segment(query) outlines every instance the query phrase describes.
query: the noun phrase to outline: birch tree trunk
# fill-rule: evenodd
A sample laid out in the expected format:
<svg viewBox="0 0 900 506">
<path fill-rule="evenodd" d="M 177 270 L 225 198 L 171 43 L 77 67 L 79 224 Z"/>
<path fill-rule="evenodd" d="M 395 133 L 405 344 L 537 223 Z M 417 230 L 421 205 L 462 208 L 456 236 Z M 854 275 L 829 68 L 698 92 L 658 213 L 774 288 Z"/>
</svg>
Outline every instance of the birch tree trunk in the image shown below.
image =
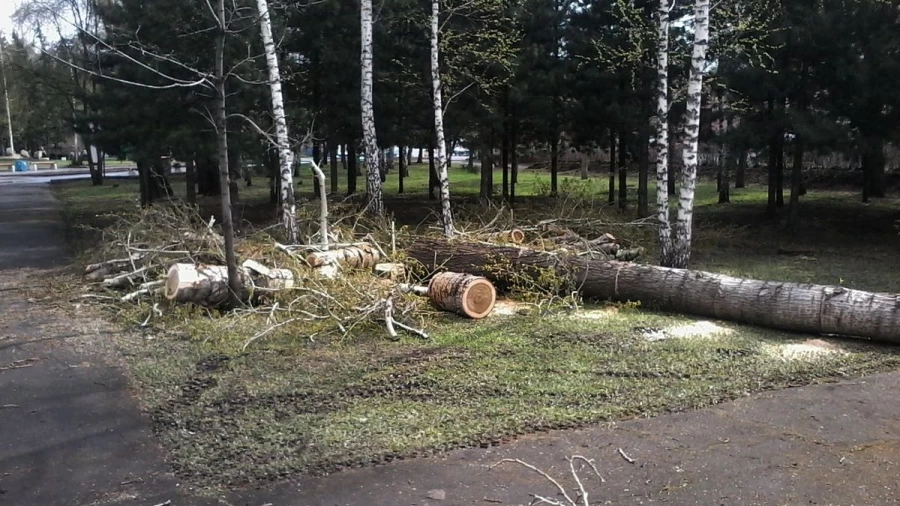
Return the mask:
<svg viewBox="0 0 900 506">
<path fill-rule="evenodd" d="M 361 119 L 364 136 L 367 190 L 367 211 L 372 214 L 379 215 L 383 214 L 384 210 L 380 164 L 380 151 L 378 146 L 375 126 L 373 100 L 373 15 L 372 0 L 361 0 Z"/>
<path fill-rule="evenodd" d="M 683 178 L 680 193 L 675 244 L 672 266 L 686 268 L 690 261 L 694 199 L 698 165 L 698 147 L 703 79 L 706 63 L 709 29 L 709 0 L 696 0 L 694 10 L 694 38 L 687 96 L 687 109 L 685 115 L 685 144 L 683 150 Z"/>
<path fill-rule="evenodd" d="M 450 198 L 448 171 L 448 162 L 443 122 L 442 94 L 439 61 L 439 27 L 440 0 L 432 0 L 431 27 L 431 68 L 433 95 L 434 124 L 437 140 L 437 171 L 442 210 L 441 219 L 444 236 L 452 237 L 454 233 L 453 219 Z"/>
<path fill-rule="evenodd" d="M 227 75 L 225 74 L 224 55 L 226 32 L 226 24 L 224 0 L 218 0 L 216 8 L 218 37 L 217 38 L 215 59 L 216 65 L 215 73 L 217 96 L 215 124 L 216 124 L 218 158 L 222 214 L 222 225 L 225 244 L 226 263 L 228 276 L 228 285 L 231 292 L 230 302 L 234 305 L 240 303 L 238 294 L 242 293 L 242 282 L 239 275 L 234 247 L 234 229 L 233 225 L 227 133 L 226 86 Z"/>
<path fill-rule="evenodd" d="M 668 73 L 669 45 L 669 0 L 659 0 L 658 13 L 657 81 L 657 115 L 656 150 L 657 160 L 656 165 L 657 187 L 657 217 L 659 222 L 658 237 L 660 248 L 660 264 L 664 266 L 670 266 L 674 263 L 668 194 L 669 178 L 669 125 L 668 121 L 669 105 Z"/>
<path fill-rule="evenodd" d="M 260 17 L 259 21 L 261 34 L 267 65 L 272 107 L 276 130 L 276 141 L 279 153 L 281 206 L 280 211 L 280 217 L 289 243 L 295 245 L 298 241 L 298 231 L 296 219 L 296 206 L 293 185 L 293 163 L 294 157 L 291 149 L 286 118 L 280 73 L 271 26 L 271 19 L 267 0 L 257 0 L 257 7 Z"/>
</svg>

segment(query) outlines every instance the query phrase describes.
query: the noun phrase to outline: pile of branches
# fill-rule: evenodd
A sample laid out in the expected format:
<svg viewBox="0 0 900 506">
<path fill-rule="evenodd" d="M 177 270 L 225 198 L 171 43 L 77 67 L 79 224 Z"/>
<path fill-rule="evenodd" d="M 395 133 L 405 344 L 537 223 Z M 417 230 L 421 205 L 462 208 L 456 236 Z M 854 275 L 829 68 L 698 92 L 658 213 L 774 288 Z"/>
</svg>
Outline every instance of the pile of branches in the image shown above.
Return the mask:
<svg viewBox="0 0 900 506">
<path fill-rule="evenodd" d="M 115 222 L 103 231 L 100 242 L 92 255 L 98 261 L 85 266 L 84 277 L 87 281 L 99 283 L 105 289 L 127 292 L 120 299 L 125 302 L 135 300 L 142 296 L 153 295 L 161 291 L 169 265 L 182 262 L 213 264 L 224 262 L 224 239 L 216 232 L 214 219 L 203 221 L 193 208 L 173 205 L 156 207 L 150 210 L 127 213 L 115 217 Z"/>
<path fill-rule="evenodd" d="M 336 220 L 326 242 L 311 232 L 307 238 L 321 243 L 309 245 L 283 245 L 263 230 L 238 239 L 235 247 L 246 293 L 240 295 L 242 304 L 237 307 L 219 307 L 219 302 L 229 298 L 218 296 L 208 283 L 188 293 L 187 300 L 175 294 L 179 268 L 193 276 L 225 273 L 224 241 L 213 218 L 203 219 L 193 207 L 173 203 L 121 215 L 103 232 L 100 244 L 91 254 L 91 263 L 85 267 L 83 278 L 90 284 L 90 292 L 82 297 L 113 301 L 119 308 L 129 306 L 148 313 L 141 326 L 147 326 L 152 318 L 162 319 L 166 308 L 182 302 L 221 311 L 206 312 L 212 317 L 232 319 L 234 324 L 247 323 L 259 328 L 259 319 L 265 320 L 264 328 L 246 341 L 243 348 L 260 338 L 282 332 L 301 334 L 309 339 L 329 335 L 342 339 L 365 330 L 387 328 L 392 337 L 398 337 L 398 330 L 425 337 L 424 316 L 428 311 L 423 300 L 402 286 L 417 286 L 416 281 L 399 263 L 393 263 L 397 247 L 382 246 L 377 238 L 393 235 L 379 222 L 361 224 L 359 220 Z M 355 249 L 370 254 L 365 265 L 323 262 L 315 259 L 334 257 Z M 278 272 L 279 283 L 267 288 L 264 277 L 270 272 Z M 337 243 L 335 239 L 357 236 L 361 231 L 366 233 L 353 243 Z M 396 267 L 375 275 L 375 262 Z M 227 274 L 220 286 L 227 288 Z"/>
</svg>

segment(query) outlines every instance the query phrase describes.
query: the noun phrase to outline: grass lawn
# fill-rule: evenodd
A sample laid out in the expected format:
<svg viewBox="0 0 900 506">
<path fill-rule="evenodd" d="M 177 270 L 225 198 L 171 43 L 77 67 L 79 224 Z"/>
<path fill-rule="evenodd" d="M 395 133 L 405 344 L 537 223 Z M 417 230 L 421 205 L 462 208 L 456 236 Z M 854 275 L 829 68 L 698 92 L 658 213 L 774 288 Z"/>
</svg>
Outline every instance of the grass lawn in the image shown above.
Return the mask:
<svg viewBox="0 0 900 506">
<path fill-rule="evenodd" d="M 157 327 L 152 340 L 126 333 L 121 339 L 141 399 L 180 476 L 202 486 L 236 486 L 277 479 L 300 473 L 318 473 L 427 454 L 464 446 L 489 446 L 528 432 L 571 427 L 708 406 L 760 391 L 895 369 L 900 363 L 897 348 L 857 341 L 829 339 L 645 311 L 630 305 L 612 305 L 596 302 L 575 313 L 494 315 L 477 323 L 442 314 L 425 322 L 433 338 L 388 341 L 382 329 L 369 329 L 340 340 L 308 340 L 300 327 L 284 327 L 241 353 L 246 338 L 266 327 L 265 318 L 238 320 L 173 309 Z M 694 267 L 741 276 L 790 281 L 838 284 L 868 290 L 900 292 L 900 272 L 895 268 L 900 241 L 895 229 L 900 199 L 893 197 L 862 206 L 856 192 L 811 190 L 802 200 L 803 226 L 792 232 L 777 221 L 764 220 L 765 188 L 755 187 L 734 191 L 731 205 L 717 205 L 714 185 L 704 181 L 698 189 Z M 95 216 L 133 205 L 137 197 L 136 181 L 113 181 L 99 189 L 82 182 L 56 185 L 70 223 L 106 223 Z M 602 204 L 606 197 L 602 177 L 582 182 L 576 176 L 560 182 L 573 205 L 593 205 L 616 232 L 653 249 L 653 229 L 614 224 L 634 220 L 630 212 L 620 214 Z M 414 167 L 406 185 L 409 195 L 389 198 L 388 209 L 416 223 L 427 217 L 427 168 Z M 520 178 L 518 213 L 540 215 L 547 203 L 548 175 L 525 170 Z M 477 195 L 480 177 L 455 168 L 451 173 L 451 189 L 460 197 Z M 240 192 L 246 205 L 263 207 L 269 192 L 262 178 Z M 119 313 L 125 326 L 144 317 L 148 308 Z M 804 255 L 778 255 L 779 247 L 807 250 Z M 77 248 L 96 235 L 72 234 Z M 387 182 L 386 195 L 396 195 L 396 179 Z M 301 193 L 310 193 L 310 178 L 304 176 Z M 660 329 L 667 331 L 668 339 L 653 339 Z M 588 195 L 596 195 L 596 202 L 585 204 Z"/>
</svg>

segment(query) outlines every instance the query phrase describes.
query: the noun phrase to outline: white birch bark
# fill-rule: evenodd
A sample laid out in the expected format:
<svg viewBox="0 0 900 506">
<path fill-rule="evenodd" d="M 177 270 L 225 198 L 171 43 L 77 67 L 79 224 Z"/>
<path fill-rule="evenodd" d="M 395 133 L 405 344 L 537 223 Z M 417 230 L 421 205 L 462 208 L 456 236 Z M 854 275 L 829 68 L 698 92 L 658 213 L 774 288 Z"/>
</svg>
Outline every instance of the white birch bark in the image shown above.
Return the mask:
<svg viewBox="0 0 900 506">
<path fill-rule="evenodd" d="M 673 267 L 686 268 L 690 262 L 693 212 L 698 163 L 698 146 L 703 78 L 706 65 L 709 29 L 709 0 L 696 0 L 694 10 L 694 38 L 687 94 L 687 109 L 685 115 L 685 131 L 683 153 L 683 179 L 680 193 Z"/>
<path fill-rule="evenodd" d="M 296 244 L 298 240 L 298 231 L 296 219 L 296 207 L 293 184 L 293 165 L 294 157 L 291 149 L 286 118 L 280 73 L 271 26 L 271 19 L 267 0 L 257 0 L 261 36 L 265 52 L 272 107 L 276 130 L 276 141 L 279 153 L 281 206 L 280 216 L 289 244 Z M 320 198 L 326 199 L 324 192 Z"/>
<path fill-rule="evenodd" d="M 434 122 L 437 139 L 436 154 L 437 169 L 440 191 L 442 210 L 441 218 L 444 235 L 451 238 L 454 234 L 454 229 L 450 197 L 448 170 L 448 158 L 443 123 L 443 114 L 441 81 L 439 61 L 439 27 L 440 0 L 432 0 L 431 27 L 431 66 L 433 97 Z"/>
<path fill-rule="evenodd" d="M 366 155 L 365 159 L 367 170 L 367 211 L 372 214 L 379 215 L 383 214 L 384 209 L 380 168 L 380 151 L 377 144 L 377 139 L 375 126 L 373 100 L 373 15 L 372 0 L 361 0 L 361 9 L 361 117 Z"/>
<path fill-rule="evenodd" d="M 659 225 L 658 234 L 660 249 L 660 263 L 665 266 L 671 266 L 673 249 L 671 230 L 668 194 L 669 162 L 669 131 L 668 120 L 669 106 L 668 73 L 669 31 L 669 0 L 659 0 L 658 13 L 657 81 L 657 122 L 656 142 L 657 160 L 657 208 Z"/>
</svg>

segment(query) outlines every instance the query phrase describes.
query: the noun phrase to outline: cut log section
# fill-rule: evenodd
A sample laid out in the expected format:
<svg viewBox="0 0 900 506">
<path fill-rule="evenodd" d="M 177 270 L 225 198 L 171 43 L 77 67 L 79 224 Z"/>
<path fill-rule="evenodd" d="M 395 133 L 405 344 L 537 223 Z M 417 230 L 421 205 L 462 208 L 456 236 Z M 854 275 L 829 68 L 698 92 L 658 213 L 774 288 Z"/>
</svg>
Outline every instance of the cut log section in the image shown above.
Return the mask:
<svg viewBox="0 0 900 506">
<path fill-rule="evenodd" d="M 195 264 L 175 264 L 169 269 L 163 293 L 168 300 L 181 303 L 189 303 L 209 307 L 219 307 L 229 302 L 230 290 L 228 284 L 228 274 L 226 266 Z M 250 261 L 245 263 L 239 271 L 244 289 L 238 298 L 246 303 L 268 292 L 294 287 L 294 274 L 288 269 L 270 269 L 255 262 Z"/>
<path fill-rule="evenodd" d="M 511 229 L 511 230 L 493 233 L 489 235 L 489 238 L 499 241 L 512 243 L 515 244 L 521 244 L 525 242 L 526 238 L 525 232 L 519 229 Z"/>
<path fill-rule="evenodd" d="M 408 255 L 430 269 L 446 269 L 482 276 L 496 282 L 509 282 L 509 273 L 531 275 L 536 279 L 549 268 L 569 280 L 569 288 L 578 290 L 587 298 L 610 299 L 621 301 L 638 301 L 647 306 L 680 313 L 721 319 L 792 331 L 868 338 L 900 344 L 900 296 L 883 293 L 873 293 L 833 286 L 776 282 L 737 278 L 719 274 L 605 260 L 586 260 L 582 258 L 544 254 L 530 249 L 421 239 L 407 250 Z"/>
<path fill-rule="evenodd" d="M 431 301 L 440 309 L 457 313 L 473 319 L 480 319 L 489 315 L 493 309 L 496 299 L 496 291 L 492 283 L 483 277 L 449 272 L 436 274 L 429 283 L 428 294 Z"/>
</svg>

